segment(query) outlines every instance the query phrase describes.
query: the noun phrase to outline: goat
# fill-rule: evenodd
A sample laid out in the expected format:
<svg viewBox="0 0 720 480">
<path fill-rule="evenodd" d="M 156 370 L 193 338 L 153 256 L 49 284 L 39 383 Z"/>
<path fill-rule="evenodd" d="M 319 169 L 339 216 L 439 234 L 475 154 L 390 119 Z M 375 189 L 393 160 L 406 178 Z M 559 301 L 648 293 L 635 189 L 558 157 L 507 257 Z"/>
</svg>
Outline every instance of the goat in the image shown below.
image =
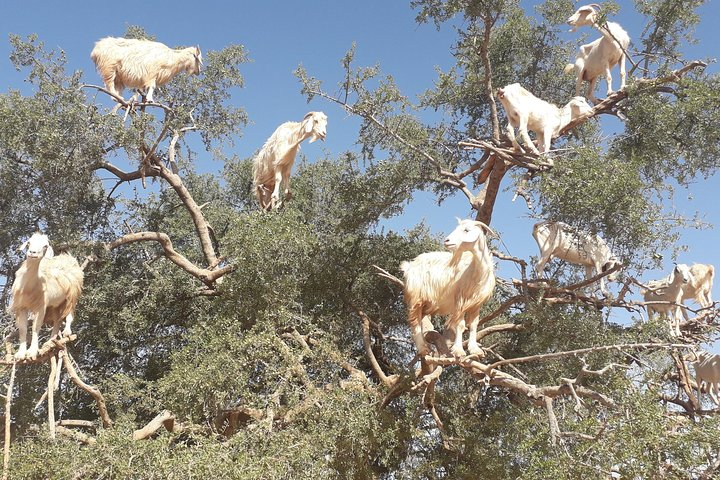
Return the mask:
<svg viewBox="0 0 720 480">
<path fill-rule="evenodd" d="M 480 308 L 492 295 L 495 285 L 494 267 L 484 231 L 494 234 L 492 230 L 482 222 L 458 219 L 459 225 L 445 238 L 444 245 L 448 252 L 430 252 L 421 254 L 411 261 L 402 262 L 400 266 L 405 278 L 404 298 L 408 311 L 408 321 L 414 341 L 421 356 L 429 353 L 429 348 L 424 338 L 423 331 L 427 326 L 431 326 L 430 315 L 449 315 L 445 327 L 453 330 L 455 335 L 451 350 L 454 356 L 459 358 L 465 355 L 462 343 L 462 335 L 468 319 L 470 327 L 468 350 L 472 355 L 482 352 L 477 343 L 477 330 Z"/>
<path fill-rule="evenodd" d="M 649 282 L 646 289 L 641 289 L 645 302 L 671 302 L 673 303 L 649 304 L 645 306 L 649 318 L 655 313 L 666 316 L 670 324 L 671 332 L 672 336 L 680 336 L 680 319 L 682 307 L 680 306 L 682 298 L 684 286 L 692 283 L 693 277 L 689 267 L 684 264 L 677 264 L 669 276 L 663 279 Z"/>
<path fill-rule="evenodd" d="M 711 398 L 716 405 L 720 406 L 720 402 L 718 398 L 720 391 L 720 355 L 716 354 L 711 354 L 705 351 L 694 348 L 684 359 L 691 361 L 694 370 L 698 393 L 698 401 L 702 406 L 701 395 L 704 384 Z"/>
<path fill-rule="evenodd" d="M 577 232 L 567 224 L 560 222 L 543 221 L 534 225 L 532 234 L 538 245 L 540 252 L 540 257 L 535 267 L 536 276 L 540 277 L 547 262 L 553 257 L 575 264 L 585 266 L 586 279 L 615 267 L 619 262 L 606 243 L 601 237 L 585 232 Z M 607 298 L 609 294 L 605 285 L 605 277 L 601 277 L 600 282 L 600 290 Z M 616 274 L 611 274 L 607 280 L 614 280 Z"/>
<path fill-rule="evenodd" d="M 27 250 L 26 259 L 17 271 L 12 288 L 12 300 L 8 310 L 14 314 L 19 332 L 19 348 L 15 355 L 15 360 L 36 359 L 39 349 L 39 332 L 43 323 L 53 323 L 52 334 L 53 338 L 58 335 L 62 318 L 66 318 L 63 336 L 70 336 L 74 311 L 82 289 L 84 275 L 76 259 L 68 254 L 54 255 L 47 236 L 38 232 L 34 234 L 20 247 Z M 34 315 L 31 345 L 27 349 L 27 325 L 29 313 Z"/>
<path fill-rule="evenodd" d="M 594 91 L 598 77 L 604 74 L 608 86 L 607 93 L 608 97 L 613 91 L 611 69 L 618 64 L 620 68 L 620 91 L 626 86 L 626 52 L 630 42 L 627 32 L 618 24 L 614 22 L 606 22 L 604 26 L 597 25 L 597 18 L 600 7 L 596 4 L 592 4 L 580 7 L 573 15 L 568 18 L 567 23 L 572 26 L 571 32 L 576 31 L 579 27 L 588 25 L 593 26 L 601 32 L 602 37 L 590 43 L 580 47 L 579 54 L 574 64 L 568 64 L 565 68 L 565 74 L 575 70 L 576 76 L 576 95 L 580 95 L 581 88 L 583 80 L 588 81 L 587 96 L 593 103 L 597 103 Z"/>
<path fill-rule="evenodd" d="M 199 46 L 177 49 L 172 49 L 161 43 L 148 40 L 107 37 L 97 41 L 91 53 L 91 58 L 103 80 L 106 90 L 122 99 L 122 92 L 125 87 L 147 90 L 146 96 L 147 102 L 153 102 L 154 89 L 158 86 L 164 85 L 181 72 L 188 72 L 196 75 L 200 73 L 202 64 L 202 56 Z M 118 109 L 119 103 L 114 110 Z"/>
<path fill-rule="evenodd" d="M 710 307 L 713 303 L 711 296 L 714 274 L 714 266 L 709 264 L 693 264 L 690 270 L 693 277 L 692 282 L 683 286 L 682 293 L 682 300 L 691 299 L 695 300 L 702 308 Z M 688 320 L 688 315 L 686 309 L 681 309 L 685 320 Z"/>
<path fill-rule="evenodd" d="M 558 136 L 560 130 L 576 118 L 593 110 L 583 97 L 574 97 L 561 109 L 554 105 L 536 97 L 517 82 L 498 89 L 497 95 L 504 108 L 508 118 L 507 134 L 513 145 L 518 151 L 523 151 L 516 139 L 514 129 L 519 128 L 520 136 L 533 153 L 538 155 L 549 151 L 552 139 Z M 539 150 L 528 136 L 528 128 L 536 133 Z"/>
<path fill-rule="evenodd" d="M 255 194 L 261 207 L 265 210 L 271 210 L 281 205 L 280 198 L 280 192 L 281 184 L 284 191 L 284 199 L 289 198 L 291 194 L 289 186 L 291 170 L 302 141 L 310 137 L 310 144 L 318 139 L 326 140 L 327 116 L 322 112 L 308 112 L 301 122 L 286 122 L 280 125 L 268 139 L 254 159 L 253 164 L 253 174 Z"/>
</svg>

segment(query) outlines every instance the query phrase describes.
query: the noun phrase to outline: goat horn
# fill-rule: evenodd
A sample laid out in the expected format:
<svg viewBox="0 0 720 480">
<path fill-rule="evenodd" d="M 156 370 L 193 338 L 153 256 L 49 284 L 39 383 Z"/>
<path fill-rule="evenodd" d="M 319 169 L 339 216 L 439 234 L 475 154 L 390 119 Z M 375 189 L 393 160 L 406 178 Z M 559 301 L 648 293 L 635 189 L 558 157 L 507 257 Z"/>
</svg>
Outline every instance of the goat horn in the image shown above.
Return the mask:
<svg viewBox="0 0 720 480">
<path fill-rule="evenodd" d="M 601 6 L 597 4 L 590 4 L 588 5 L 592 8 L 594 8 L 598 11 L 599 11 L 601 10 Z"/>
</svg>

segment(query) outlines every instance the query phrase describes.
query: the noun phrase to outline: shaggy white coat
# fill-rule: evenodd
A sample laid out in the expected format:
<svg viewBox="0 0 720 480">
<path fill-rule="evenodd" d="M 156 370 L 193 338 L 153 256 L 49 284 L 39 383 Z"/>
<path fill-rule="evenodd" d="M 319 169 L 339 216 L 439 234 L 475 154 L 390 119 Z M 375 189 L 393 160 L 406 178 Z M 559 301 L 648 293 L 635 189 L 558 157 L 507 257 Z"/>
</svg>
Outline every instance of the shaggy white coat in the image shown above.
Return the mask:
<svg viewBox="0 0 720 480">
<path fill-rule="evenodd" d="M 271 210 L 280 206 L 280 187 L 284 189 L 284 199 L 290 198 L 290 173 L 301 144 L 305 139 L 310 138 L 310 144 L 318 139 L 325 140 L 327 129 L 327 116 L 322 112 L 308 112 L 301 122 L 286 122 L 280 125 L 268 139 L 253 161 L 253 168 L 254 190 L 260 206 L 265 210 Z"/>
<path fill-rule="evenodd" d="M 597 102 L 594 92 L 597 80 L 601 76 L 605 76 L 607 83 L 607 96 L 613 92 L 611 69 L 618 64 L 620 68 L 620 90 L 626 86 L 626 52 L 630 42 L 629 34 L 616 22 L 607 22 L 602 28 L 596 24 L 599 6 L 593 4 L 580 7 L 573 15 L 568 18 L 567 23 L 572 26 L 571 32 L 582 26 L 592 26 L 599 30 L 603 36 L 588 44 L 580 46 L 578 55 L 574 64 L 568 64 L 565 68 L 565 73 L 569 73 L 574 70 L 576 75 L 576 95 L 580 95 L 583 80 L 588 81 L 588 86 L 586 95 L 593 103 Z"/>
<path fill-rule="evenodd" d="M 107 37 L 97 41 L 91 53 L 91 58 L 103 80 L 106 89 L 121 98 L 125 87 L 146 90 L 146 97 L 148 102 L 152 102 L 155 87 L 165 84 L 178 74 L 184 72 L 199 74 L 201 69 L 202 61 L 201 51 L 198 46 L 174 50 L 161 43 L 147 40 Z"/>
<path fill-rule="evenodd" d="M 603 239 L 597 235 L 590 234 L 585 232 L 577 232 L 566 223 L 545 221 L 534 225 L 532 234 L 538 245 L 540 252 L 540 257 L 535 267 L 536 276 L 540 277 L 547 262 L 554 257 L 578 265 L 584 266 L 586 279 L 612 268 L 619 262 Z M 600 280 L 600 289 L 605 296 L 609 295 L 605 282 L 604 276 Z M 611 274 L 608 279 L 614 279 L 615 275 Z"/>
<path fill-rule="evenodd" d="M 538 98 L 518 83 L 514 83 L 498 89 L 496 93 L 506 113 L 508 120 L 506 132 L 514 147 L 518 150 L 523 151 L 515 136 L 515 128 L 519 129 L 520 136 L 530 150 L 536 154 L 544 153 L 550 150 L 551 140 L 557 136 L 562 128 L 581 115 L 590 112 L 592 108 L 583 97 L 573 97 L 562 109 L 556 106 Z M 534 131 L 537 138 L 537 147 L 529 137 L 528 130 Z"/>
<path fill-rule="evenodd" d="M 66 319 L 63 336 L 70 336 L 75 307 L 82 291 L 84 275 L 76 259 L 68 254 L 53 255 L 47 236 L 36 233 L 22 246 L 27 248 L 26 259 L 17 271 L 12 288 L 12 299 L 9 310 L 15 316 L 19 334 L 19 348 L 15 355 L 17 361 L 27 358 L 36 359 L 39 348 L 39 331 L 44 322 L 53 325 L 52 334 L 54 338 L 59 332 L 62 319 Z M 33 325 L 31 345 L 27 349 L 27 324 L 29 315 L 33 315 Z"/>
<path fill-rule="evenodd" d="M 403 262 L 400 266 L 405 278 L 404 298 L 408 311 L 408 321 L 414 341 L 421 355 L 429 354 L 429 348 L 424 338 L 424 330 L 430 329 L 432 324 L 429 318 L 433 315 L 449 315 L 444 328 L 453 330 L 455 336 L 451 350 L 454 356 L 461 357 L 465 355 L 462 343 L 462 335 L 468 323 L 470 327 L 468 349 L 471 354 L 482 352 L 477 343 L 477 330 L 480 308 L 492 295 L 495 285 L 494 267 L 484 230 L 492 231 L 482 222 L 460 219 L 458 227 L 445 239 L 444 246 L 450 251 L 423 253 L 411 261 Z"/>
</svg>

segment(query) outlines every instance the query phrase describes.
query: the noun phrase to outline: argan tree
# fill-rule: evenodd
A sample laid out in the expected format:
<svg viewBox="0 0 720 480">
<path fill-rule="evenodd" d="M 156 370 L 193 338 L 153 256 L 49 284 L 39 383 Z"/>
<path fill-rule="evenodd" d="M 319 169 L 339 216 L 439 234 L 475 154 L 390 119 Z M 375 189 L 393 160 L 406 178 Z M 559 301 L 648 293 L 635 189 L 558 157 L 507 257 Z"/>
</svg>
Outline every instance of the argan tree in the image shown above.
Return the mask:
<svg viewBox="0 0 720 480">
<path fill-rule="evenodd" d="M 327 114 L 346 112 L 359 117 L 358 149 L 300 164 L 293 180 L 294 197 L 279 212 L 261 212 L 251 194 L 251 160 L 228 155 L 249 119 L 229 102 L 247 54 L 240 45 L 203 53 L 206 65 L 201 77 L 178 76 L 156 95 L 159 104 L 129 103 L 116 115 L 107 114 L 112 100 L 80 72 L 67 73 L 64 54 L 46 50 L 39 39 L 11 37 L 15 66 L 27 72 L 33 94 L 12 91 L 0 96 L 0 203 L 6 222 L 0 240 L 5 302 L 20 259 L 14 248 L 35 228 L 43 228 L 57 246 L 85 260 L 86 287 L 78 309 L 77 338 L 61 346 L 85 380 L 102 393 L 113 426 L 98 421 L 97 401 L 62 375 L 54 409 L 61 428 L 51 439 L 41 398 L 47 387 L 47 362 L 8 367 L 4 376 L 18 371 L 9 398 L 14 434 L 6 470 L 10 478 L 508 478 L 606 478 L 614 468 L 627 478 L 712 477 L 720 462 L 715 413 L 699 401 L 683 357 L 692 345 L 715 338 L 716 310 L 691 311 L 681 337 L 671 337 L 664 320 L 644 322 L 641 302 L 630 300 L 629 289 L 637 290 L 636 272 L 658 264 L 656 252 L 678 244 L 677 227 L 693 221 L 669 211 L 670 180 L 682 187 L 716 173 L 718 166 L 718 76 L 707 73 L 703 59 L 682 59 L 679 47 L 690 39 L 699 3 L 674 0 L 636 2 L 648 25 L 631 46 L 628 87 L 606 98 L 561 133 L 548 156 L 518 153 L 503 135 L 504 113 L 494 94 L 497 87 L 518 82 L 543 99 L 561 105 L 574 94 L 574 80 L 559 73 L 578 46 L 560 41 L 559 32 L 574 7 L 568 0 L 549 0 L 528 12 L 517 1 L 417 0 L 411 4 L 419 22 L 457 30 L 456 65 L 428 81 L 428 90 L 415 101 L 405 96 L 379 66 L 356 66 L 352 47 L 340 62 L 340 90 L 298 67 L 301 94 L 327 102 Z M 492 226 L 505 187 L 523 196 L 533 217 L 557 220 L 604 236 L 624 263 L 614 298 L 595 297 L 569 264 L 556 269 L 550 281 L 540 283 L 527 274 L 499 281 L 493 299 L 485 305 L 478 337 L 484 355 L 457 359 L 435 352 L 420 359 L 408 334 L 398 264 L 440 244 L 423 224 L 401 234 L 384 228 L 384 220 L 401 215 L 418 191 L 432 192 L 440 203 L 455 194 L 467 199 L 467 211 Z M 192 165 L 211 156 L 225 164 L 218 174 L 198 174 Z M 622 130 L 609 140 L 603 138 L 603 118 L 617 116 Z M 527 273 L 527 260 L 496 253 L 499 262 L 514 262 Z M 612 312 L 629 312 L 630 321 L 615 324 Z M 83 431 L 61 422 L 78 419 Z M 127 35 L 148 36 L 134 26 Z"/>
</svg>

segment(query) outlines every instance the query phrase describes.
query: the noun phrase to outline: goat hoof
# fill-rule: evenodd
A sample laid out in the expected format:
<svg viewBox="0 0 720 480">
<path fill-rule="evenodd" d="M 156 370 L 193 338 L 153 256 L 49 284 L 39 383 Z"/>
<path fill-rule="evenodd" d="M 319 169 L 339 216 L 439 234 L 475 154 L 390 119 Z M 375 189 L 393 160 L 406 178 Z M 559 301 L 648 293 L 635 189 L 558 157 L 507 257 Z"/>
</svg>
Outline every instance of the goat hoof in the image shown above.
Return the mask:
<svg viewBox="0 0 720 480">
<path fill-rule="evenodd" d="M 476 356 L 480 358 L 484 357 L 485 355 L 483 349 L 476 345 L 474 346 L 468 346 L 468 351 L 470 356 Z"/>
<path fill-rule="evenodd" d="M 453 347 L 452 349 L 451 347 L 451 352 L 456 359 L 458 359 L 462 358 L 466 356 L 466 353 L 462 347 Z"/>
</svg>

